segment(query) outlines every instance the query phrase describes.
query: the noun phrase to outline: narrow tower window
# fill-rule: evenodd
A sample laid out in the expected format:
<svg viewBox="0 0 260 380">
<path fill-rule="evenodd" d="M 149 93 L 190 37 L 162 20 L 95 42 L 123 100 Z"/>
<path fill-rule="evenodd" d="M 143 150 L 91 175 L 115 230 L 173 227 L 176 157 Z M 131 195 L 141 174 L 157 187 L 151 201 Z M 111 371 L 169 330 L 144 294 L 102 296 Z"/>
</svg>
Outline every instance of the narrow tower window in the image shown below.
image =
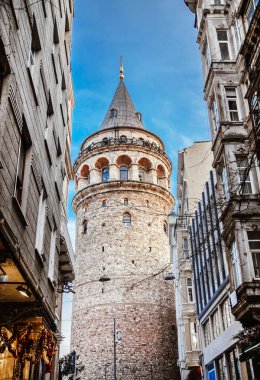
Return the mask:
<svg viewBox="0 0 260 380">
<path fill-rule="evenodd" d="M 103 168 L 102 171 L 102 182 L 108 182 L 109 180 L 109 168 L 105 167 L 107 168 Z"/>
<path fill-rule="evenodd" d="M 83 223 L 83 234 L 87 234 L 88 227 L 88 223 L 89 222 L 85 221 Z"/>
<path fill-rule="evenodd" d="M 110 112 L 110 116 L 111 118 L 116 117 L 117 117 L 117 110 L 115 109 L 111 109 Z"/>
<path fill-rule="evenodd" d="M 103 200 L 102 203 L 102 207 L 106 207 L 107 205 L 107 204 L 106 200 Z"/>
<path fill-rule="evenodd" d="M 137 112 L 136 115 L 138 120 L 142 122 L 142 116 L 140 112 Z"/>
<path fill-rule="evenodd" d="M 120 179 L 121 181 L 125 181 L 128 180 L 128 167 L 126 166 L 121 166 L 120 169 Z"/>
<path fill-rule="evenodd" d="M 124 198 L 124 205 L 127 206 L 128 204 L 128 198 Z"/>
<path fill-rule="evenodd" d="M 125 227 L 127 227 L 131 226 L 131 215 L 127 213 L 125 215 L 124 213 L 123 219 L 123 223 Z"/>
</svg>

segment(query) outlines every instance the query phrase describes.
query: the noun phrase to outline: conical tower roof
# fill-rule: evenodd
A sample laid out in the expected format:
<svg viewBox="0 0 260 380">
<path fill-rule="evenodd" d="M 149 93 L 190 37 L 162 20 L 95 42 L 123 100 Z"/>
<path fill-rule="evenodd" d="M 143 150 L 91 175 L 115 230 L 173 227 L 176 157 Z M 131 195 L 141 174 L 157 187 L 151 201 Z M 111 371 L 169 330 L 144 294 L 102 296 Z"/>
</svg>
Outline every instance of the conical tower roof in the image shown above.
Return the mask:
<svg viewBox="0 0 260 380">
<path fill-rule="evenodd" d="M 142 122 L 141 113 L 137 112 L 133 103 L 126 87 L 124 83 L 123 67 L 121 62 L 120 69 L 120 81 L 106 115 L 100 129 L 105 129 L 115 127 L 131 127 L 144 128 Z"/>
</svg>

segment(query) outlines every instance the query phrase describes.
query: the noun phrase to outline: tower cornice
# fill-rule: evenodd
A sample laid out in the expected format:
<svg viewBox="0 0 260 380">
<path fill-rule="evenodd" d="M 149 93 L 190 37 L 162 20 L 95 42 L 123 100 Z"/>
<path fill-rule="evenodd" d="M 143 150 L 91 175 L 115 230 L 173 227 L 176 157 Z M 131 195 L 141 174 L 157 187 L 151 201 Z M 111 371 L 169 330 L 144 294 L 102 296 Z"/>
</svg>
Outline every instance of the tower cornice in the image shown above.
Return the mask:
<svg viewBox="0 0 260 380">
<path fill-rule="evenodd" d="M 170 192 L 163 187 L 159 185 L 146 182 L 132 181 L 133 180 L 126 181 L 114 180 L 116 181 L 103 182 L 91 185 L 88 186 L 77 192 L 72 201 L 72 205 L 74 212 L 77 212 L 78 208 L 84 204 L 85 202 L 90 200 L 97 195 L 103 195 L 111 192 L 120 191 L 131 191 L 135 192 L 138 191 L 138 193 L 152 194 L 168 202 L 169 206 L 173 206 L 175 202 L 174 198 Z"/>
</svg>

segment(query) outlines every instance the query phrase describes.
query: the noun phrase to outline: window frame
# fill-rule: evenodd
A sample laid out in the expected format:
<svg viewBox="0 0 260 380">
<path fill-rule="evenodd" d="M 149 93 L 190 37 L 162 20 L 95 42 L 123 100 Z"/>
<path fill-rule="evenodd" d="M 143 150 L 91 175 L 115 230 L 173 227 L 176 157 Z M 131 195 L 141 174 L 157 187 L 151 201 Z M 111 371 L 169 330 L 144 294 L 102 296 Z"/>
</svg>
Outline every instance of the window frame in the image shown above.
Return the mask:
<svg viewBox="0 0 260 380">
<path fill-rule="evenodd" d="M 127 213 L 124 213 L 123 215 L 122 222 L 125 227 L 130 227 L 132 225 L 132 221 L 131 214 Z"/>
<path fill-rule="evenodd" d="M 119 169 L 120 177 L 120 181 L 128 181 L 129 179 L 129 167 L 126 165 L 121 165 Z M 123 178 L 125 174 L 127 175 L 125 176 L 127 177 Z"/>
<path fill-rule="evenodd" d="M 241 268 L 240 259 L 237 247 L 236 241 L 234 240 L 230 247 L 231 259 L 233 274 L 233 276 L 235 288 L 238 288 L 242 283 L 242 273 Z"/>
<path fill-rule="evenodd" d="M 257 253 L 259 256 L 259 262 L 260 264 L 260 231 L 247 231 L 247 240 L 248 248 L 250 252 L 251 256 L 253 273 L 254 279 L 260 279 L 260 266 L 258 267 L 255 266 L 255 262 L 254 255 L 252 254 Z M 249 234 L 250 233 L 252 233 L 259 234 L 259 238 L 257 239 L 250 239 Z M 250 247 L 250 242 L 258 242 L 259 246 L 259 248 L 254 248 Z M 259 275 L 256 275 L 256 268 L 258 268 Z"/>
<path fill-rule="evenodd" d="M 39 199 L 38 213 L 37 218 L 37 222 L 35 240 L 35 251 L 38 253 L 40 257 L 44 257 L 44 250 L 43 252 L 44 246 L 45 228 L 47 217 L 47 194 L 45 188 L 43 187 L 40 194 Z"/>
<path fill-rule="evenodd" d="M 48 279 L 52 282 L 50 283 L 54 283 L 55 267 L 55 261 L 56 247 L 57 229 L 55 224 L 53 228 L 51 231 L 51 238 L 50 243 L 49 258 L 48 275 Z"/>
<path fill-rule="evenodd" d="M 230 56 L 230 50 L 228 34 L 228 30 L 226 29 L 216 29 L 217 39 L 219 47 L 220 55 L 221 60 L 228 61 L 231 59 Z M 226 35 L 226 39 L 220 37 L 220 33 L 223 33 L 223 31 Z M 226 52 L 225 50 L 226 48 Z"/>
<path fill-rule="evenodd" d="M 251 177 L 251 170 L 249 170 L 247 177 L 241 181 L 241 176 L 247 170 L 247 166 L 239 166 L 239 161 L 240 163 L 244 160 L 246 160 L 248 165 L 248 156 L 246 155 L 239 155 L 241 154 L 237 155 L 236 156 L 237 171 L 239 183 L 240 186 L 239 191 L 242 194 L 252 194 L 254 193 L 253 188 L 253 181 Z M 250 188 L 251 191 L 245 191 L 247 187 L 251 187 Z M 240 162 L 239 160 L 240 158 Z"/>
<path fill-rule="evenodd" d="M 101 172 L 102 178 L 101 177 L 102 181 L 103 182 L 109 182 L 109 173 L 110 175 L 109 167 L 103 167 Z"/>
<path fill-rule="evenodd" d="M 187 277 L 189 278 L 186 278 L 186 282 L 187 298 L 187 302 L 190 303 L 194 303 L 194 295 L 193 286 L 193 282 L 191 277 Z M 192 281 L 191 282 L 191 284 L 188 284 L 188 280 Z"/>
<path fill-rule="evenodd" d="M 182 237 L 182 246 L 183 256 L 185 259 L 189 259 L 189 244 L 188 237 Z"/>
<path fill-rule="evenodd" d="M 228 114 L 228 121 L 233 122 L 239 122 L 241 118 L 240 116 L 239 109 L 237 87 L 235 86 L 225 86 L 225 97 Z M 235 96 L 232 96 L 226 92 L 229 90 L 234 90 L 234 92 Z M 236 106 L 234 109 L 230 107 L 230 106 L 232 102 L 235 102 Z M 235 115 L 237 115 L 237 121 L 236 119 Z"/>
<path fill-rule="evenodd" d="M 30 159 L 30 154 L 32 142 L 26 122 L 26 121 L 23 115 L 22 120 L 22 127 L 20 131 L 19 129 L 20 137 L 18 149 L 17 162 L 15 178 L 15 182 L 14 186 L 13 197 L 20 208 L 25 213 L 28 196 L 27 198 L 27 190 L 29 186 Z M 21 154 L 21 150 L 22 146 L 24 147 L 22 156 Z M 18 185 L 21 188 L 18 196 Z"/>
</svg>

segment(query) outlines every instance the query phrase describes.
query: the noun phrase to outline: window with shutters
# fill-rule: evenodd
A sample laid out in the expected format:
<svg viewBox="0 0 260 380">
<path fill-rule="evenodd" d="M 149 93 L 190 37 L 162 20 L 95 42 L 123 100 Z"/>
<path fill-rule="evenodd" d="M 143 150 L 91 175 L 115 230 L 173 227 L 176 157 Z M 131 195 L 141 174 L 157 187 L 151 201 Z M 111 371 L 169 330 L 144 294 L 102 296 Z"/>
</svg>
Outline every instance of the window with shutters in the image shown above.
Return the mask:
<svg viewBox="0 0 260 380">
<path fill-rule="evenodd" d="M 39 199 L 38 216 L 37 221 L 36 238 L 35 245 L 35 249 L 38 253 L 38 254 L 42 256 L 44 254 L 43 250 L 44 244 L 44 240 L 45 226 L 47 210 L 47 196 L 46 192 L 44 188 L 42 188 Z"/>
<path fill-rule="evenodd" d="M 236 288 L 242 283 L 242 276 L 241 271 L 240 260 L 238 254 L 237 246 L 235 240 L 231 246 L 231 259 L 233 267 L 233 270 L 234 284 Z"/>
</svg>

